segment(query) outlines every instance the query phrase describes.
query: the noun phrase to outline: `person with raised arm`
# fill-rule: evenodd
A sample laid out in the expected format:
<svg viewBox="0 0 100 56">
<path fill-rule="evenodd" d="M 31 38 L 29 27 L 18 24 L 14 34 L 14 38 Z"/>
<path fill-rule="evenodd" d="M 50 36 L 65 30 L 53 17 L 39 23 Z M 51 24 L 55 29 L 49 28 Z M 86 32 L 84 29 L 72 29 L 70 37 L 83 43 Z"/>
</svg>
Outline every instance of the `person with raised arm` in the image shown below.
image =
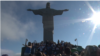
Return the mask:
<svg viewBox="0 0 100 56">
<path fill-rule="evenodd" d="M 31 41 L 30 43 L 29 41 L 27 46 L 26 44 L 28 40 L 29 39 L 26 39 L 25 44 L 26 45 L 22 44 L 26 47 L 24 54 L 24 56 L 29 56 L 31 53 L 32 45 Z"/>
</svg>

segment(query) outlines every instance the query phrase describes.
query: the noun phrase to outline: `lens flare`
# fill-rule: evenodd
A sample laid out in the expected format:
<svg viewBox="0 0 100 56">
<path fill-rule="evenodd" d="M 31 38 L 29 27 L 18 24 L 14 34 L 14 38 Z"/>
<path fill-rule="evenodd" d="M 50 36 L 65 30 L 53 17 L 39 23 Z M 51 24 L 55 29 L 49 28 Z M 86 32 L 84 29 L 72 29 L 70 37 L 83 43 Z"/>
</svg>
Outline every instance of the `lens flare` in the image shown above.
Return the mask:
<svg viewBox="0 0 100 56">
<path fill-rule="evenodd" d="M 100 12 L 97 13 L 96 13 L 91 17 L 91 21 L 96 25 L 99 25 L 100 23 Z"/>
</svg>

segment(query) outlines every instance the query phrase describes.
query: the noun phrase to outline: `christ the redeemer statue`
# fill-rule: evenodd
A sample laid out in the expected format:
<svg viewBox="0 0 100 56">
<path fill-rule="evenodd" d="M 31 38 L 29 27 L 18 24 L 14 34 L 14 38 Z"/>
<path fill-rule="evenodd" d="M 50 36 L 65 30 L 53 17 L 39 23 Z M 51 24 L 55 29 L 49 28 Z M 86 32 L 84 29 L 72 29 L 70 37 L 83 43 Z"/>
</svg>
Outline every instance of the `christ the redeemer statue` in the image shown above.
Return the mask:
<svg viewBox="0 0 100 56">
<path fill-rule="evenodd" d="M 53 41 L 53 33 L 54 27 L 53 16 L 58 15 L 62 15 L 63 11 L 68 11 L 68 9 L 62 10 L 58 10 L 52 9 L 51 10 L 50 5 L 49 1 L 46 5 L 46 8 L 42 9 L 35 10 L 29 9 L 26 10 L 31 11 L 36 15 L 40 15 L 44 18 L 42 20 L 44 31 L 44 36 L 43 34 L 44 40 L 44 42 L 48 40 L 49 41 Z"/>
</svg>

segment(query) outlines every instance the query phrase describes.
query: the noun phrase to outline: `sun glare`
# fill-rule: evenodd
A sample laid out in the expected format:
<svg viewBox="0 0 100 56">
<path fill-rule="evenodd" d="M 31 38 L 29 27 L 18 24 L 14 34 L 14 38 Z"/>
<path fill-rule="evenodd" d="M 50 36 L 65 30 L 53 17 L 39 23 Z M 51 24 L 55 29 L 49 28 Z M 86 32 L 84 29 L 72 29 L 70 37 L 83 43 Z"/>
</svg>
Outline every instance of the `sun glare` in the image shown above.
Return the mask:
<svg viewBox="0 0 100 56">
<path fill-rule="evenodd" d="M 95 14 L 91 17 L 91 21 L 96 25 L 100 24 L 100 12 L 96 13 L 93 13 Z"/>
<path fill-rule="evenodd" d="M 96 12 L 89 3 L 90 2 L 86 2 L 86 3 L 93 13 L 93 16 L 85 20 L 85 21 L 89 21 L 88 20 L 93 22 L 94 26 L 92 30 L 91 34 L 87 42 L 89 44 L 90 44 L 93 37 L 93 35 L 95 31 L 95 30 L 97 27 L 97 25 L 100 25 L 100 11 Z"/>
</svg>

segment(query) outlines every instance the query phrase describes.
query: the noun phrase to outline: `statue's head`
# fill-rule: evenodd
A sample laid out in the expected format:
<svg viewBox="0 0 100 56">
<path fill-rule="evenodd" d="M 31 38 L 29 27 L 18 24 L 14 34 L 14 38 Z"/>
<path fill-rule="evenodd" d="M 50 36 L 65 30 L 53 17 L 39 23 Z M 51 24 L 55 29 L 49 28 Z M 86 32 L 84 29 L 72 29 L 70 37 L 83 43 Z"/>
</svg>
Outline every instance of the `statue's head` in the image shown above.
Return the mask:
<svg viewBox="0 0 100 56">
<path fill-rule="evenodd" d="M 48 2 L 47 1 L 46 8 L 50 8 L 50 3 Z"/>
</svg>

